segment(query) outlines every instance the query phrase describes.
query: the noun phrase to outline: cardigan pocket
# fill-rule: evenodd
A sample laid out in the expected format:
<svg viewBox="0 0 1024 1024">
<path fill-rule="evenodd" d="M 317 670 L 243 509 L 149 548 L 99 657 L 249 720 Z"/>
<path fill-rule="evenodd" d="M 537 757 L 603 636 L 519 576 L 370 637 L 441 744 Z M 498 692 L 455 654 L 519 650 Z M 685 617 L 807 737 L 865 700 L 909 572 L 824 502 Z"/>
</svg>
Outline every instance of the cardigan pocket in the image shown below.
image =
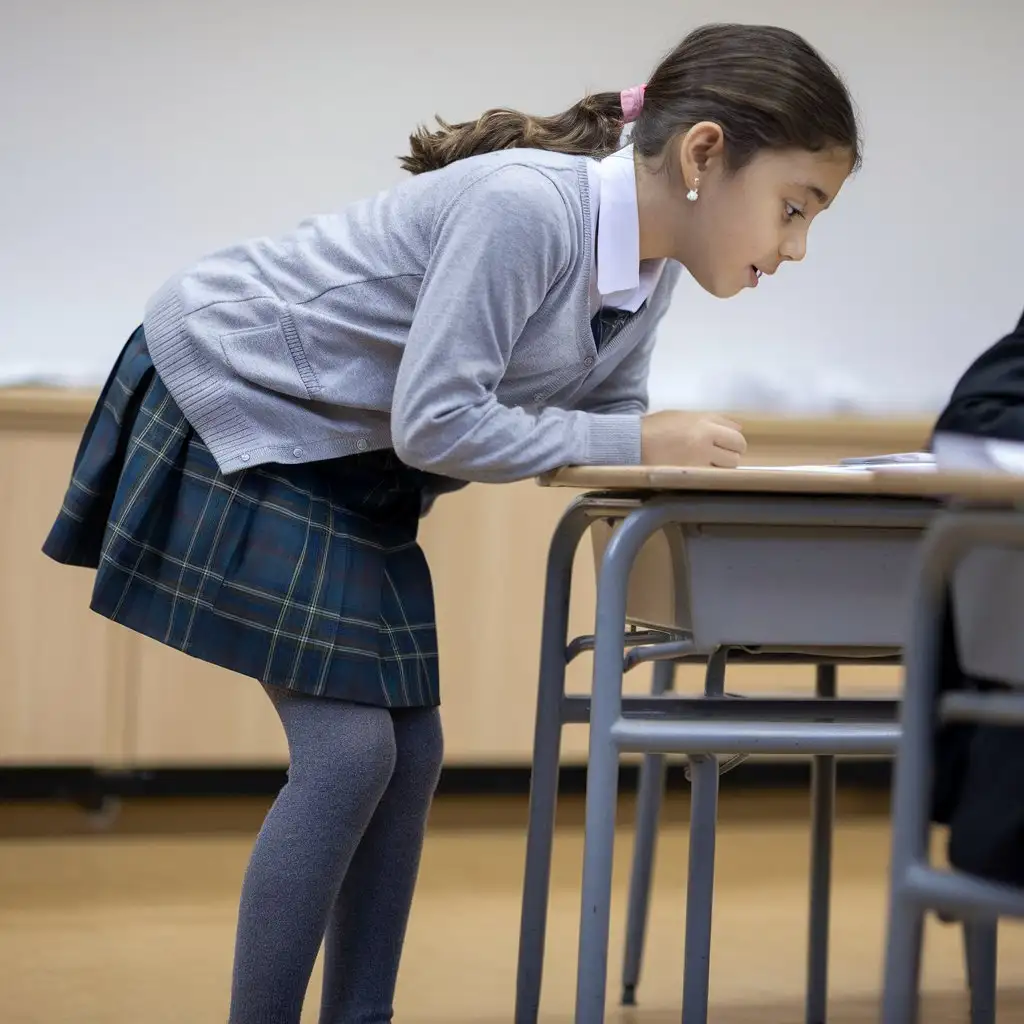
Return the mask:
<svg viewBox="0 0 1024 1024">
<path fill-rule="evenodd" d="M 306 358 L 295 328 L 289 317 L 287 325 L 280 322 L 224 333 L 219 338 L 226 361 L 238 376 L 251 383 L 271 391 L 304 400 L 312 400 L 322 389 Z"/>
</svg>

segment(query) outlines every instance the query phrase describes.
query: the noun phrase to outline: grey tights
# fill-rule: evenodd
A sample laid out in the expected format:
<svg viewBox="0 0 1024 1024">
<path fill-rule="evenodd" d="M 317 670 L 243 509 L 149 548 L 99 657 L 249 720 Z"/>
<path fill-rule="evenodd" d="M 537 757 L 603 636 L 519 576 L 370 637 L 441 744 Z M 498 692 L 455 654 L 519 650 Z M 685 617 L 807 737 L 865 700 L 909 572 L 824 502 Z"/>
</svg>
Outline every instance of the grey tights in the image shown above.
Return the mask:
<svg viewBox="0 0 1024 1024">
<path fill-rule="evenodd" d="M 288 778 L 262 825 L 243 883 L 237 933 L 229 1024 L 299 1024 L 303 1001 L 320 944 L 325 943 L 321 1024 L 375 1024 L 392 1021 L 395 982 L 418 869 L 427 815 L 440 772 L 443 744 L 438 709 L 387 710 L 267 688 L 286 731 L 290 758 Z"/>
</svg>

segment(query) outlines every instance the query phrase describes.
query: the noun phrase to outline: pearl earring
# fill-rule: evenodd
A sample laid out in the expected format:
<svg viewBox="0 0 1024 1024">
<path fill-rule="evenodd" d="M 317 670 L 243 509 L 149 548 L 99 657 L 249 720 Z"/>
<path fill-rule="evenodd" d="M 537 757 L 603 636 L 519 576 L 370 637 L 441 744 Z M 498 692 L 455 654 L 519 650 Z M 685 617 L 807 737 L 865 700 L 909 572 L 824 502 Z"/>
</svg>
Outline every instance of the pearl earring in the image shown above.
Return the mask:
<svg viewBox="0 0 1024 1024">
<path fill-rule="evenodd" d="M 694 186 L 688 191 L 686 198 L 691 202 L 696 202 L 699 197 L 698 191 L 699 181 L 698 177 L 694 182 Z"/>
</svg>

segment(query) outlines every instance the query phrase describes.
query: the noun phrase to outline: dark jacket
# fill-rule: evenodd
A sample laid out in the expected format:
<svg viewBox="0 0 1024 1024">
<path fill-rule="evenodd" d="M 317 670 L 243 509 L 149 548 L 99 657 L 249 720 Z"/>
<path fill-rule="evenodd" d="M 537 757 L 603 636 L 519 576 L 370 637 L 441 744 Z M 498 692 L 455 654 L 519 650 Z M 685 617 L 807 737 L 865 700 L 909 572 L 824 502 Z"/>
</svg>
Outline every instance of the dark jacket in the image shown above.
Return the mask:
<svg viewBox="0 0 1024 1024">
<path fill-rule="evenodd" d="M 935 426 L 935 432 L 949 432 L 1019 441 L 1024 441 L 1024 314 L 1013 331 L 979 356 L 960 379 Z"/>
<path fill-rule="evenodd" d="M 1024 729 L 960 724 L 941 727 L 936 740 L 936 772 L 932 811 L 932 820 L 950 827 L 948 856 L 953 867 L 990 879 L 1024 886 Z M 935 426 L 935 433 L 946 432 L 1024 442 L 1024 315 L 1013 331 L 982 354 L 964 373 Z M 960 668 L 951 612 L 947 609 L 940 686 L 941 690 L 994 688 L 992 684 L 969 677 Z"/>
</svg>

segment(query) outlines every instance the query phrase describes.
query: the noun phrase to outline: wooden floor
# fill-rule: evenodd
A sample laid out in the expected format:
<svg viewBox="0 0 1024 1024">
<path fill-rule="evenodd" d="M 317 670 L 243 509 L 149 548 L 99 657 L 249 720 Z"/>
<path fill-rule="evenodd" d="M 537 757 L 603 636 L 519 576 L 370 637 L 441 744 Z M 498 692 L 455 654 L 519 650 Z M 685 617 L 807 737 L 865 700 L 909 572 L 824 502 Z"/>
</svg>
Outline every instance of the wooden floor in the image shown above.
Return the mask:
<svg viewBox="0 0 1024 1024">
<path fill-rule="evenodd" d="M 252 801 L 152 801 L 129 804 L 109 832 L 92 830 L 75 811 L 21 806 L 0 807 L 0 1020 L 5 1024 L 218 1024 L 225 1020 L 237 892 L 251 842 L 268 802 Z M 400 979 L 395 1019 L 403 1024 L 504 1024 L 512 1019 L 519 900 L 524 844 L 525 800 L 446 798 L 436 804 Z M 713 1024 L 786 1024 L 800 1021 L 806 902 L 807 836 L 804 797 L 753 793 L 725 796 L 722 812 L 712 974 Z M 880 797 L 848 795 L 840 799 L 833 926 L 832 1024 L 875 1021 L 883 938 L 888 830 Z M 624 803 L 616 864 L 608 1020 L 633 1024 L 666 1024 L 679 1020 L 686 855 L 686 798 L 676 797 L 668 808 L 661 841 L 646 966 L 637 1010 L 617 1007 L 625 887 L 630 855 L 630 807 Z M 571 1022 L 582 840 L 580 802 L 563 800 L 555 861 L 542 1019 L 548 1024 Z M 929 929 L 924 980 L 929 994 L 922 1024 L 966 1021 L 958 932 L 937 924 Z M 1000 1021 L 1024 1021 L 1024 933 L 1007 924 L 1002 939 Z M 303 1021 L 316 1020 L 317 972 Z"/>
</svg>

